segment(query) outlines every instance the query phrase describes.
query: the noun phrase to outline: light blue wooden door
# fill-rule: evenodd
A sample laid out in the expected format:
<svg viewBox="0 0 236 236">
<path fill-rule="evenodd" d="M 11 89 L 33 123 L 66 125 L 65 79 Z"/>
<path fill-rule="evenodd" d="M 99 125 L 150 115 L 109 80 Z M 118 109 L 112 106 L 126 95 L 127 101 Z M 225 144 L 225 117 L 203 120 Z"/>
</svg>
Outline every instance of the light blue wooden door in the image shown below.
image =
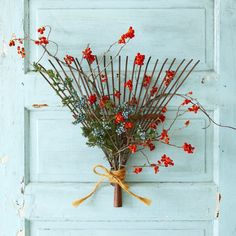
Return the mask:
<svg viewBox="0 0 236 236">
<path fill-rule="evenodd" d="M 191 127 L 176 137 L 180 144 L 187 140 L 196 146 L 196 154 L 189 156 L 175 150 L 161 148 L 152 154 L 151 158 L 158 159 L 161 153 L 166 152 L 174 158 L 176 165 L 171 169 L 163 170 L 157 175 L 147 171 L 137 176 L 129 171 L 127 178 L 133 190 L 152 199 L 154 203 L 148 208 L 125 193 L 123 208 L 113 209 L 113 188 L 107 183 L 92 198 L 76 209 L 71 206 L 72 201 L 90 192 L 98 178 L 91 172 L 94 164 L 105 164 L 101 151 L 87 147 L 80 128 L 72 125 L 70 112 L 60 106 L 60 102 L 41 77 L 32 73 L 27 62 L 23 64 L 17 59 L 13 51 L 9 52 L 3 42 L 0 63 L 1 74 L 0 83 L 0 107 L 1 143 L 0 182 L 2 186 L 0 194 L 1 217 L 0 228 L 3 236 L 21 235 L 32 236 L 68 236 L 117 235 L 178 236 L 236 236 L 235 207 L 236 191 L 234 186 L 236 158 L 234 160 L 235 146 L 235 133 L 211 126 L 207 129 L 201 129 L 208 124 L 207 118 L 202 114 L 195 116 L 191 115 L 185 116 L 193 121 Z M 204 105 L 215 120 L 222 123 L 236 124 L 236 101 L 235 97 L 236 84 L 235 59 L 236 51 L 235 22 L 236 2 L 232 0 L 178 0 L 116 0 L 69 0 L 45 0 L 11 1 L 1 0 L 3 13 L 0 17 L 0 32 L 3 32 L 3 39 L 10 38 L 12 31 L 19 35 L 22 31 L 34 37 L 36 28 L 43 25 L 51 25 L 53 29 L 52 38 L 60 44 L 59 54 L 63 56 L 68 53 L 77 56 L 89 43 L 99 55 L 131 25 L 136 29 L 136 37 L 122 54 L 133 56 L 138 51 L 162 60 L 166 58 L 194 58 L 202 61 L 184 88 L 185 91 L 193 90 L 194 94 Z M 29 46 L 31 60 L 35 60 L 39 54 L 37 48 Z M 48 108 L 34 109 L 32 104 L 48 103 Z M 223 198 L 219 219 L 219 191 Z M 176 107 L 172 106 L 172 115 L 176 111 Z"/>
</svg>

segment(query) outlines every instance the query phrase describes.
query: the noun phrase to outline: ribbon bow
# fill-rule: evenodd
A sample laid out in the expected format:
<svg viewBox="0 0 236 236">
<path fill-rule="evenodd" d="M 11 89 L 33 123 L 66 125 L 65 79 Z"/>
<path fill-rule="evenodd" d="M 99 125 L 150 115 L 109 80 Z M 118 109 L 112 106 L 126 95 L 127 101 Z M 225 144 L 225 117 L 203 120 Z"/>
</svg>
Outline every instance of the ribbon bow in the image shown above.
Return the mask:
<svg viewBox="0 0 236 236">
<path fill-rule="evenodd" d="M 110 183 L 114 183 L 119 185 L 122 189 L 132 196 L 136 198 L 142 202 L 146 205 L 150 205 L 151 204 L 151 200 L 147 198 L 142 197 L 135 194 L 129 190 L 129 186 L 126 182 L 125 184 L 124 182 L 126 171 L 125 167 L 121 169 L 116 171 L 111 171 L 101 165 L 97 165 L 93 168 L 93 172 L 98 175 L 102 177 L 96 184 L 93 190 L 89 194 L 82 198 L 74 201 L 72 204 L 76 207 L 78 206 L 94 194 L 102 182 L 106 179 L 108 179 Z M 99 167 L 105 173 L 99 173 L 97 170 Z"/>
</svg>

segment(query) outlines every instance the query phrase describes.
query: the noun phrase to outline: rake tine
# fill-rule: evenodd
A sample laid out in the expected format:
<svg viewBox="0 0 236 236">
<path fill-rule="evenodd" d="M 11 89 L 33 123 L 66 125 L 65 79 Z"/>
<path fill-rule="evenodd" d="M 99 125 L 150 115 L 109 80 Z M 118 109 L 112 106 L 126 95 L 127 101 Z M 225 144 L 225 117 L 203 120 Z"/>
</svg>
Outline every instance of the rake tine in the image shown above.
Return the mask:
<svg viewBox="0 0 236 236">
<path fill-rule="evenodd" d="M 126 56 L 125 69 L 125 70 L 124 84 L 127 82 L 127 77 L 128 63 L 128 56 Z M 123 103 L 125 103 L 126 93 L 126 88 L 127 87 L 123 86 L 124 87 L 123 90 Z"/>
</svg>

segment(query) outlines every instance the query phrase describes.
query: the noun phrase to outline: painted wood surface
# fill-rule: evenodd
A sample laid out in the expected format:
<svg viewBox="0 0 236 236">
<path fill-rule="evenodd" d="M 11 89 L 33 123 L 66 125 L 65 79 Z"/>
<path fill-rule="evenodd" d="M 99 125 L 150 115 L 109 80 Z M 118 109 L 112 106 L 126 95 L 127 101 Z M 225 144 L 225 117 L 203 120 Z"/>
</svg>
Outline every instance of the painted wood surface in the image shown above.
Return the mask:
<svg viewBox="0 0 236 236">
<path fill-rule="evenodd" d="M 192 156 L 182 155 L 174 150 L 167 150 L 163 146 L 151 155 L 153 159 L 165 150 L 175 157 L 176 166 L 168 171 L 162 171 L 159 176 L 146 172 L 141 176 L 134 176 L 130 171 L 127 178 L 133 191 L 154 200 L 151 208 L 146 206 L 124 193 L 124 207 L 117 209 L 112 208 L 113 190 L 109 183 L 104 184 L 95 196 L 75 210 L 70 204 L 73 200 L 89 192 L 98 178 L 91 171 L 92 164 L 103 163 L 101 151 L 88 148 L 79 128 L 72 126 L 69 112 L 60 106 L 60 102 L 40 77 L 30 72 L 27 63 L 23 64 L 16 56 L 15 51 L 6 49 L 6 43 L 0 43 L 0 124 L 1 128 L 0 143 L 0 217 L 0 236 L 22 235 L 29 236 L 121 235 L 202 236 L 235 236 L 236 191 L 234 186 L 236 162 L 235 157 L 235 132 L 211 127 L 206 130 L 201 129 L 209 122 L 201 115 L 194 117 L 191 128 L 176 136 L 181 143 L 186 137 L 197 146 L 197 153 Z M 24 31 L 34 36 L 34 29 L 43 24 L 50 24 L 54 29 L 53 35 L 61 46 L 59 52 L 63 56 L 68 48 L 72 49 L 68 53 L 77 54 L 90 42 L 98 55 L 131 24 L 137 29 L 137 38 L 124 53 L 132 55 L 136 52 L 136 48 L 145 53 L 161 59 L 168 57 L 201 59 L 201 63 L 198 68 L 184 88 L 185 91 L 193 90 L 195 94 L 207 108 L 215 119 L 223 123 L 236 124 L 236 107 L 235 56 L 235 42 L 236 2 L 232 0 L 200 0 L 196 1 L 184 0 L 177 1 L 171 0 L 165 1 L 141 0 L 117 1 L 82 1 L 46 0 L 12 1 L 1 0 L 0 32 L 4 32 L 0 38 L 7 41 L 12 32 L 19 34 Z M 32 109 L 33 103 L 46 103 L 50 106 L 45 109 Z M 214 217 L 220 206 L 217 199 L 219 190 L 222 196 L 222 204 L 220 208 L 220 219 Z M 32 61 L 40 53 L 32 48 L 30 55 Z M 173 114 L 176 108 L 172 103 Z"/>
</svg>

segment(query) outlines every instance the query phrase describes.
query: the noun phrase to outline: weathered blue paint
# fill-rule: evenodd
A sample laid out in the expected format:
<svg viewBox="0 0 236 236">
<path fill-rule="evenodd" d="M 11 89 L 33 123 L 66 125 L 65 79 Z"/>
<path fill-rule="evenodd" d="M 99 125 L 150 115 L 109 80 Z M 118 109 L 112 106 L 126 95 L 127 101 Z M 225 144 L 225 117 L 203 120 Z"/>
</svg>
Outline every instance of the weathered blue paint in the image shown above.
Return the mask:
<svg viewBox="0 0 236 236">
<path fill-rule="evenodd" d="M 162 147 L 150 155 L 153 160 L 157 160 L 163 151 L 174 157 L 176 166 L 157 175 L 147 172 L 135 177 L 131 172 L 127 177 L 133 191 L 153 199 L 153 206 L 147 207 L 124 193 L 124 208 L 116 209 L 112 207 L 113 189 L 109 184 L 105 184 L 94 197 L 75 210 L 70 204 L 73 200 L 89 192 L 98 178 L 92 172 L 92 166 L 97 163 L 104 164 L 100 150 L 87 148 L 79 127 L 71 126 L 69 112 L 60 106 L 60 102 L 40 76 L 28 72 L 28 65 L 20 62 L 14 50 L 7 50 L 5 55 L 5 46 L 0 44 L 0 54 L 3 47 L 0 63 L 0 124 L 1 128 L 0 141 L 0 210 L 1 214 L 0 229 L 0 236 L 22 235 L 31 236 L 119 235 L 182 236 L 236 236 L 235 214 L 236 210 L 236 191 L 234 187 L 236 161 L 234 157 L 235 147 L 234 142 L 235 132 L 211 127 L 206 130 L 201 129 L 208 121 L 203 115 L 185 117 L 193 119 L 192 126 L 183 133 L 176 134 L 175 139 L 181 143 L 187 139 L 196 145 L 197 151 L 194 156 L 187 156 L 180 152 Z M 53 35 L 60 45 L 59 55 L 64 55 L 70 47 L 69 53 L 78 55 L 89 41 L 97 54 L 101 54 L 109 43 L 113 42 L 131 25 L 135 27 L 137 36 L 123 54 L 133 55 L 138 48 L 141 52 L 162 59 L 166 57 L 189 58 L 201 59 L 201 63 L 185 87 L 185 91 L 192 89 L 217 122 L 236 124 L 236 99 L 234 98 L 236 89 L 235 70 L 235 42 L 236 2 L 232 0 L 200 0 L 196 1 L 184 0 L 142 0 L 109 0 L 95 1 L 71 0 L 69 4 L 63 0 L 46 0 L 13 1 L 1 0 L 0 32 L 3 32 L 3 39 L 7 40 L 13 32 L 22 36 L 23 29 L 35 36 L 35 28 L 48 23 L 53 27 Z M 33 103 L 47 103 L 50 107 L 43 109 L 32 109 Z M 30 60 L 36 59 L 38 53 L 36 49 L 30 47 Z M 219 191 L 222 196 L 222 204 L 220 208 L 217 199 Z M 219 220 L 215 215 L 219 209 L 221 214 Z M 172 115 L 176 108 L 172 103 Z M 141 161 L 141 157 L 136 156 L 136 161 Z M 24 176 L 26 187 L 22 182 Z M 184 120 L 178 120 L 180 125 Z"/>
</svg>

